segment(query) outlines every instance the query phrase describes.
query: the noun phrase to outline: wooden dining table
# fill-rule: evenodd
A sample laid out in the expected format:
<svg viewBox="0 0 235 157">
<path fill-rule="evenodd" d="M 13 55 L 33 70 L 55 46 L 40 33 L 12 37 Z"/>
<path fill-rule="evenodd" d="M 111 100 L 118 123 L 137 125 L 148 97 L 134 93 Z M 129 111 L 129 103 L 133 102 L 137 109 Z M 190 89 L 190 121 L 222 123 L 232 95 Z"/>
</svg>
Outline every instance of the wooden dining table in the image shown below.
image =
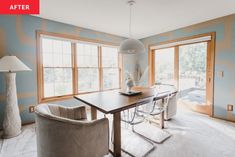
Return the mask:
<svg viewBox="0 0 235 157">
<path fill-rule="evenodd" d="M 121 111 L 127 110 L 128 109 L 133 108 L 139 105 L 145 104 L 149 102 L 156 96 L 156 92 L 157 91 L 152 88 L 142 87 L 133 87 L 133 89 L 137 91 L 141 91 L 141 94 L 140 94 L 133 96 L 128 96 L 120 94 L 120 90 L 116 90 L 99 92 L 85 94 L 74 96 L 74 98 L 86 104 L 91 107 L 91 119 L 94 119 L 93 120 L 97 118 L 97 110 L 105 114 L 112 114 L 113 116 L 113 135 L 114 133 L 113 155 L 116 157 L 120 157 L 121 155 Z M 160 128 L 164 128 L 164 113 L 161 113 L 160 118 Z M 167 95 L 168 94 L 160 94 L 154 99 L 164 99 Z"/>
</svg>

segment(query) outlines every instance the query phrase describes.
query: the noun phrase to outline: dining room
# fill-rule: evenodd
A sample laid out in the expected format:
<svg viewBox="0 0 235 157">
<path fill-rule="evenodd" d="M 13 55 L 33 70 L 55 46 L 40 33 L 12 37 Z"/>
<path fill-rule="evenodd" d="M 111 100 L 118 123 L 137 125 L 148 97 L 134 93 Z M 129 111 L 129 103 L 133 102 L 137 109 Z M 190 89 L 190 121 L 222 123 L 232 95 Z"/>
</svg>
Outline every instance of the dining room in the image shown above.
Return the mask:
<svg viewBox="0 0 235 157">
<path fill-rule="evenodd" d="M 235 153 L 235 113 L 234 109 L 235 77 L 234 67 L 235 49 L 235 2 L 231 2 L 209 0 L 189 1 L 180 0 L 176 2 L 157 0 L 128 0 L 118 1 L 102 0 L 98 1 L 92 0 L 83 1 L 61 0 L 35 0 L 35 3 L 28 3 L 23 4 L 37 9 L 19 13 L 12 9 L 10 13 L 4 12 L 4 5 L 0 6 L 0 153 L 0 157 L 157 157 L 233 157 Z M 208 6 L 212 6 L 208 11 Z"/>
</svg>

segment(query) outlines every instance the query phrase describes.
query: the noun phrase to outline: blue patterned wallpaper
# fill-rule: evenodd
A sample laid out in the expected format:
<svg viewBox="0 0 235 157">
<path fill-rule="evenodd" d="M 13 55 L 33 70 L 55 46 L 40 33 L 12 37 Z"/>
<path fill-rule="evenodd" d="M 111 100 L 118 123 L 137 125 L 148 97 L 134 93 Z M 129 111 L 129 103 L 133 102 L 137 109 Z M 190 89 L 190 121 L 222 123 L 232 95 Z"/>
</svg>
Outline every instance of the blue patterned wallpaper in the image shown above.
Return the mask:
<svg viewBox="0 0 235 157">
<path fill-rule="evenodd" d="M 38 17 L 23 15 L 25 16 L 16 16 L 0 15 L 0 57 L 9 54 L 15 55 L 33 70 L 30 72 L 19 72 L 16 77 L 18 100 L 21 118 L 23 123 L 29 123 L 34 121 L 34 113 L 29 113 L 28 108 L 29 106 L 37 104 L 37 82 L 36 59 L 36 30 L 43 30 L 45 31 L 71 35 L 91 39 L 102 41 L 115 43 L 119 44 L 124 38 L 117 36 L 105 33 L 87 29 L 74 26 L 53 21 L 44 19 Z M 0 128 L 2 127 L 3 115 L 5 103 L 5 98 L 4 94 L 5 88 L 5 84 L 4 75 L 0 72 Z M 80 103 L 76 100 L 72 99 L 61 102 L 55 102 L 63 105 L 67 105 L 72 106 Z"/>
</svg>

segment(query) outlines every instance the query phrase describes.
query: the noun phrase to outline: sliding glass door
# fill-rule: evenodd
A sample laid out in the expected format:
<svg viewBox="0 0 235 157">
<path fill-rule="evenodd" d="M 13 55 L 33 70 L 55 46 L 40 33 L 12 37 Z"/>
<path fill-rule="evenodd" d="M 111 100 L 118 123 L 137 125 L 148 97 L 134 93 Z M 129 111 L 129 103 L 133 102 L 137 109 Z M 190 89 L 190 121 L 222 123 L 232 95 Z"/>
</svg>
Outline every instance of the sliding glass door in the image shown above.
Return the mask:
<svg viewBox="0 0 235 157">
<path fill-rule="evenodd" d="M 175 65 L 174 62 L 174 48 L 167 48 L 165 49 L 155 50 L 155 83 L 158 84 L 164 84 L 175 85 L 174 70 Z"/>
<path fill-rule="evenodd" d="M 207 100 L 207 67 L 207 58 L 208 46 L 207 42 L 202 42 L 200 43 L 191 44 L 180 46 L 179 47 L 179 83 L 180 99 L 181 103 L 187 104 L 189 107 L 198 112 L 204 113 L 208 113 L 209 107 L 208 109 Z"/>
<path fill-rule="evenodd" d="M 191 44 L 187 45 L 179 46 L 179 90 L 181 93 L 181 97 L 187 100 L 191 103 L 205 105 L 206 103 L 206 79 L 207 47 L 207 42 L 203 42 L 201 43 Z"/>
<path fill-rule="evenodd" d="M 181 103 L 181 104 L 185 104 L 195 111 L 207 114 L 212 115 L 213 94 L 214 58 L 214 35 L 213 33 L 209 35 L 211 36 L 205 35 L 205 37 L 193 38 L 186 40 L 176 40 L 172 43 L 168 42 L 166 44 L 150 47 L 151 51 L 149 55 L 150 73 L 149 79 L 150 85 L 167 85 L 174 86 L 178 91 Z"/>
</svg>

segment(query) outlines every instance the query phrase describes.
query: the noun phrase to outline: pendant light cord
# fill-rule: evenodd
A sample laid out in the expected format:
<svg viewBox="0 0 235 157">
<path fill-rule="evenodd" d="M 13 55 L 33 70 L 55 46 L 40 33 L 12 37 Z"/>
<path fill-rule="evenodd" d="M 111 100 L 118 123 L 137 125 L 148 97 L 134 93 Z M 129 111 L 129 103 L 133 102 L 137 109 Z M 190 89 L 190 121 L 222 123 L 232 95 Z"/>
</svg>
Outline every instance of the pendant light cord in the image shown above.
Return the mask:
<svg viewBox="0 0 235 157">
<path fill-rule="evenodd" d="M 130 3 L 129 2 L 130 7 L 130 11 L 129 24 L 129 36 L 132 37 L 131 27 L 132 23 L 132 5 L 134 4 Z"/>
</svg>

